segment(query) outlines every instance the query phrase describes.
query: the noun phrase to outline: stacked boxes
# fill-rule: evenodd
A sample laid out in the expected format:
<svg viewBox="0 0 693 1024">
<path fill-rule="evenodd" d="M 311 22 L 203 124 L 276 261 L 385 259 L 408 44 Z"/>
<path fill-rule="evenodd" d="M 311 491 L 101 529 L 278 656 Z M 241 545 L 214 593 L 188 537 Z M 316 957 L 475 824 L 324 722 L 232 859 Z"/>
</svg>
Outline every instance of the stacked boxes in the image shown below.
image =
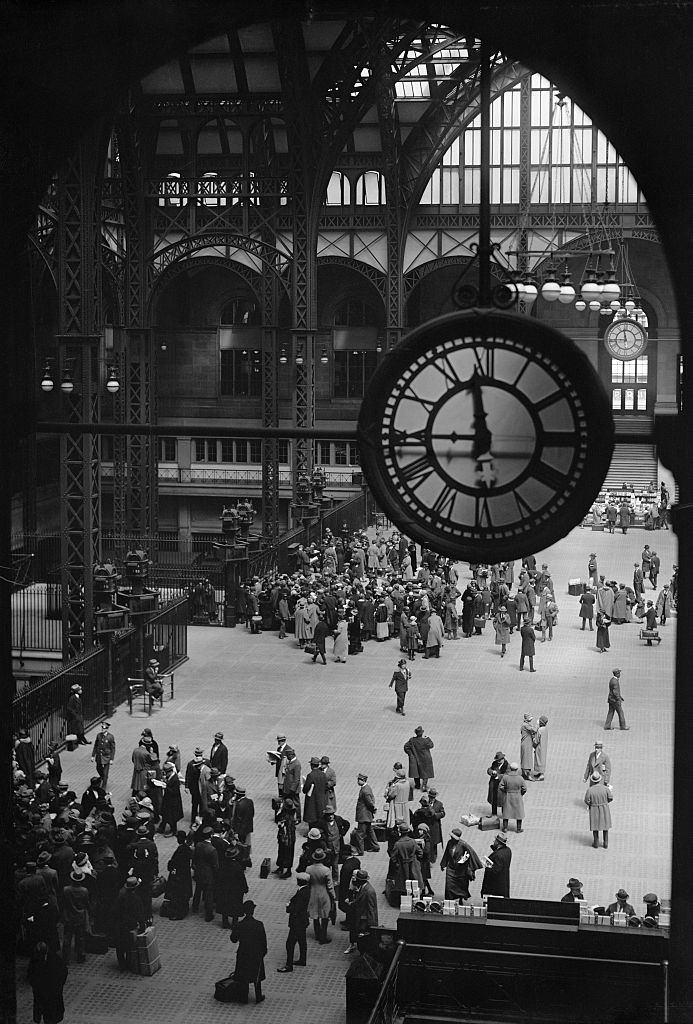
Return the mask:
<svg viewBox="0 0 693 1024">
<path fill-rule="evenodd" d="M 401 912 L 411 912 L 413 907 L 413 899 L 411 895 L 412 894 L 401 896 L 400 907 Z"/>
<path fill-rule="evenodd" d="M 628 922 L 628 915 L 623 912 L 614 912 L 612 916 L 613 918 L 613 926 L 626 927 Z"/>
<path fill-rule="evenodd" d="M 445 899 L 443 903 L 443 915 L 447 916 L 456 915 L 458 910 L 458 905 L 456 900 Z"/>
</svg>

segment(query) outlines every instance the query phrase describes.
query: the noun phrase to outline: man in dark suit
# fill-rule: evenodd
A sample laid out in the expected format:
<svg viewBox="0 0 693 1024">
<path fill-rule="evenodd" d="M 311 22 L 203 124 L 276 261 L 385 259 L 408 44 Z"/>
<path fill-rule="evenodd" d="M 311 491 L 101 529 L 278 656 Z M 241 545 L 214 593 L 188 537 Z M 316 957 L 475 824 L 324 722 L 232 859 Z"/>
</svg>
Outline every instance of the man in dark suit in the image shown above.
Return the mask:
<svg viewBox="0 0 693 1024">
<path fill-rule="evenodd" d="M 85 736 L 84 723 L 84 714 L 81 696 L 83 691 L 79 684 L 72 684 L 71 690 L 66 709 L 66 731 L 68 735 L 76 735 L 77 739 L 77 743 L 84 745 L 89 744 Z"/>
<path fill-rule="evenodd" d="M 481 888 L 481 895 L 494 895 L 509 898 L 510 894 L 510 866 L 513 852 L 508 848 L 508 840 L 506 834 L 498 833 L 491 844 L 491 855 L 486 858 L 484 875 Z"/>
<path fill-rule="evenodd" d="M 192 902 L 192 912 L 197 912 L 202 898 L 205 909 L 205 921 L 212 921 L 214 917 L 214 893 L 219 866 L 218 854 L 211 841 L 213 833 L 212 827 L 206 826 L 201 831 L 201 840 L 196 844 L 193 855 L 193 865 L 195 877 L 195 889 Z"/>
<path fill-rule="evenodd" d="M 277 742 L 276 751 L 267 751 L 267 759 L 269 764 L 273 765 L 277 781 L 278 793 L 278 797 L 282 799 L 282 792 L 284 772 L 286 763 L 286 756 L 287 740 L 285 735 L 279 734 L 277 737 Z"/>
<path fill-rule="evenodd" d="M 313 639 L 315 646 L 315 652 L 312 658 L 312 663 L 316 662 L 318 655 L 320 655 L 323 665 L 326 665 L 326 639 L 330 632 L 330 630 L 322 614 L 318 612 L 318 620 L 314 628 Z"/>
<path fill-rule="evenodd" d="M 358 836 L 359 848 L 358 853 L 369 852 L 379 852 L 380 848 L 375 836 L 372 823 L 375 816 L 376 806 L 373 791 L 367 782 L 368 776 L 364 774 L 358 774 L 359 795 L 357 799 L 355 815 L 356 829 L 352 834 L 355 841 Z"/>
<path fill-rule="evenodd" d="M 313 756 L 310 760 L 311 771 L 307 775 L 302 791 L 305 796 L 303 818 L 310 825 L 320 827 L 328 801 L 327 796 L 327 779 L 325 773 L 321 770 L 319 758 Z"/>
<path fill-rule="evenodd" d="M 94 742 L 91 761 L 95 762 L 97 772 L 101 779 L 103 789 L 106 790 L 107 786 L 110 767 L 114 760 L 116 749 L 116 743 L 113 735 L 110 731 L 110 724 L 107 720 L 101 723 L 101 731 L 96 737 Z"/>
<path fill-rule="evenodd" d="M 284 752 L 286 759 L 282 789 L 282 799 L 292 799 L 295 806 L 297 817 L 301 814 L 300 802 L 301 782 L 301 763 L 297 759 L 295 751 L 289 747 L 285 747 Z"/>
<path fill-rule="evenodd" d="M 221 775 L 225 775 L 227 767 L 229 754 L 228 750 L 223 742 L 224 736 L 222 731 L 215 734 L 209 757 L 209 766 L 218 768 Z"/>
<path fill-rule="evenodd" d="M 378 927 L 378 916 L 377 895 L 370 881 L 368 872 L 362 869 L 357 869 L 353 874 L 350 887 L 350 892 L 347 898 L 347 920 L 349 924 L 349 944 L 343 953 L 348 954 L 356 951 L 358 937 L 369 933 L 372 927 Z"/>
<path fill-rule="evenodd" d="M 286 962 L 284 966 L 277 969 L 277 973 L 291 973 L 294 966 L 306 966 L 307 948 L 306 933 L 309 922 L 308 905 L 310 898 L 310 875 L 300 871 L 296 876 L 298 888 L 287 904 L 286 911 L 289 915 L 289 932 L 286 942 Z M 296 944 L 298 944 L 299 959 L 294 962 L 293 957 Z"/>
<path fill-rule="evenodd" d="M 251 981 L 254 985 L 256 1004 L 265 1000 L 260 983 L 265 979 L 264 958 L 267 952 L 267 943 L 264 925 L 254 919 L 255 902 L 249 900 L 243 903 L 244 916 L 233 930 L 230 937 L 231 941 L 239 943 L 234 974 L 234 978 L 237 989 L 237 1002 L 248 1003 L 248 988 Z"/>
<path fill-rule="evenodd" d="M 231 821 L 232 826 L 238 836 L 240 842 L 246 846 L 248 856 L 250 855 L 254 820 L 254 802 L 246 796 L 246 788 L 241 785 L 236 785 L 235 790 L 236 797 L 232 804 Z"/>
</svg>

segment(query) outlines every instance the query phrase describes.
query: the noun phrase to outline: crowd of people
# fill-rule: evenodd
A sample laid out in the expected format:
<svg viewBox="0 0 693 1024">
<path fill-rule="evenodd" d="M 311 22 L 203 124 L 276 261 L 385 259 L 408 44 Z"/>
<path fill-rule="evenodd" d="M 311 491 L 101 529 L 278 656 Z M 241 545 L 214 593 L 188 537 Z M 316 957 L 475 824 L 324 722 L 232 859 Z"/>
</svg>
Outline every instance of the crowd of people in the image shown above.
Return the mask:
<svg viewBox="0 0 693 1024">
<path fill-rule="evenodd" d="M 30 959 L 29 977 L 46 1020 L 56 1013 L 70 960 L 83 961 L 90 951 L 114 946 L 121 970 L 132 970 L 135 936 L 153 922 L 152 899 L 163 898 L 159 913 L 177 921 L 203 908 L 206 921 L 218 920 L 238 945 L 234 999 L 245 1003 L 251 982 L 261 1002 L 267 937 L 249 895 L 247 872 L 252 863 L 255 804 L 232 774 L 222 731 L 216 732 L 207 752 L 199 746 L 185 764 L 175 743 L 160 749 L 150 728 L 145 728 L 131 756 L 130 797 L 118 816 L 110 797 L 109 776 L 117 753 L 110 722 L 102 722 L 93 742 L 86 739 L 79 687 L 74 686 L 66 711 L 66 725 L 76 745 L 91 743 L 95 774 L 80 797 L 63 778 L 60 751 L 54 746 L 40 769 L 27 730 L 19 730 L 14 751 L 19 947 Z M 488 769 L 488 801 L 495 828 L 488 855 L 481 858 L 456 824 L 444 841 L 445 807 L 434 784 L 433 741 L 421 726 L 415 727 L 378 798 L 366 771 L 357 776 L 355 805 L 338 814 L 336 773 L 328 754 L 311 757 L 305 769 L 285 735 L 267 755 L 277 782 L 272 804 L 277 840 L 274 873 L 283 879 L 295 878 L 296 890 L 287 894 L 288 933 L 282 974 L 307 965 L 309 921 L 317 945 L 330 944 L 339 909 L 348 939 L 346 955 L 367 948 L 371 931 L 378 926 L 378 896 L 365 858 L 387 844 L 385 895 L 395 904 L 415 881 L 423 894 L 435 894 L 434 864 L 444 872 L 444 899 L 467 900 L 476 874 L 483 871 L 480 895 L 510 896 L 510 821 L 522 834 L 528 784 L 546 780 L 549 718 L 526 713 L 521 726 L 517 761 L 497 750 Z M 392 676 L 397 712 L 403 715 L 413 659 L 439 657 L 443 640 L 474 639 L 490 624 L 502 658 L 515 630 L 521 634 L 520 666 L 534 671 L 535 641 L 551 642 L 559 613 L 549 566 L 526 556 L 516 577 L 513 562 L 471 566 L 472 579 L 460 590 L 456 565 L 430 551 L 418 549 L 399 534 L 379 530 L 373 538 L 361 533 L 299 550 L 297 572 L 249 582 L 244 594 L 247 626 L 256 613 L 285 639 L 293 632 L 296 649 L 326 663 L 326 639 L 332 635 L 336 663 L 363 652 L 365 643 L 399 639 L 400 657 Z M 626 587 L 601 577 L 593 554 L 587 569 L 592 585 L 579 598 L 583 630 L 599 614 L 618 624 L 646 616 L 644 580 L 656 590 L 659 566 L 647 544 L 637 565 L 643 586 Z M 610 760 L 599 741 L 587 762 L 585 803 L 594 846 L 607 848 L 612 797 Z M 615 713 L 624 729 L 618 668 L 609 683 L 608 729 Z M 675 603 L 676 580 L 661 589 L 656 611 L 662 626 Z M 168 834 L 177 842 L 164 865 L 155 836 Z M 572 878 L 566 899 L 583 899 L 581 882 Z M 658 915 L 652 914 L 629 914 L 635 924 Z M 190 796 L 190 817 L 183 805 L 183 792 Z"/>
</svg>

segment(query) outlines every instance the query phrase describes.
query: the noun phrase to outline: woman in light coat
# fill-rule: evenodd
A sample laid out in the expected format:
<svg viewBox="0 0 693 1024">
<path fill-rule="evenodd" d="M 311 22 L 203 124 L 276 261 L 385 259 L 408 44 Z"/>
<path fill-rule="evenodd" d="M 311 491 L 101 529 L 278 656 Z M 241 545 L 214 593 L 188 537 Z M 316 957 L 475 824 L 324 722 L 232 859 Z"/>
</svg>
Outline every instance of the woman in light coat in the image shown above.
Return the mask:
<svg viewBox="0 0 693 1024">
<path fill-rule="evenodd" d="M 345 616 L 340 613 L 334 634 L 334 644 L 333 653 L 335 662 L 346 663 L 348 654 L 348 626 Z"/>
<path fill-rule="evenodd" d="M 299 646 L 304 647 L 306 640 L 311 639 L 313 634 L 311 623 L 311 617 L 307 610 L 307 599 L 304 597 L 300 597 L 296 604 L 294 616 L 295 620 L 295 636 L 298 642 Z"/>
<path fill-rule="evenodd" d="M 506 650 L 506 646 L 510 641 L 510 617 L 505 606 L 501 605 L 498 609 L 493 621 L 495 632 L 495 644 L 501 646 L 501 657 L 504 657 Z"/>
<path fill-rule="evenodd" d="M 589 810 L 589 826 L 593 834 L 592 846 L 597 849 L 599 845 L 599 830 L 603 832 L 603 847 L 608 849 L 608 832 L 612 824 L 609 804 L 613 798 L 610 788 L 604 782 L 600 771 L 594 771 L 590 777 L 590 786 L 585 794 L 584 801 Z"/>
<path fill-rule="evenodd" d="M 521 727 L 521 764 L 522 774 L 525 779 L 529 778 L 533 765 L 534 741 L 537 729 L 531 714 L 526 713 L 523 719 L 523 723 Z"/>
<path fill-rule="evenodd" d="M 405 581 L 410 581 L 414 578 L 413 574 L 411 557 L 407 552 L 402 559 L 400 569 L 402 577 Z"/>
<path fill-rule="evenodd" d="M 426 637 L 426 647 L 424 657 L 427 658 L 434 657 L 439 658 L 440 654 L 440 650 L 443 640 L 444 632 L 442 618 L 433 610 L 428 617 L 428 629 Z"/>
<path fill-rule="evenodd" d="M 546 715 L 541 715 L 538 721 L 539 723 L 534 741 L 534 777 L 536 781 L 543 781 L 545 769 L 548 743 L 548 731 L 547 729 L 548 719 Z"/>
<path fill-rule="evenodd" d="M 320 944 L 326 944 L 332 942 L 327 936 L 327 931 L 330 915 L 336 899 L 331 871 L 324 863 L 326 855 L 324 848 L 318 848 L 313 853 L 313 862 L 305 869 L 310 876 L 310 895 L 308 907 L 309 917 L 313 919 L 314 935 Z"/>
<path fill-rule="evenodd" d="M 386 823 L 388 827 L 393 827 L 397 820 L 409 822 L 408 806 L 411 790 L 409 781 L 404 770 L 400 769 L 395 771 L 395 780 L 388 785 L 385 796 L 388 803 Z"/>
</svg>

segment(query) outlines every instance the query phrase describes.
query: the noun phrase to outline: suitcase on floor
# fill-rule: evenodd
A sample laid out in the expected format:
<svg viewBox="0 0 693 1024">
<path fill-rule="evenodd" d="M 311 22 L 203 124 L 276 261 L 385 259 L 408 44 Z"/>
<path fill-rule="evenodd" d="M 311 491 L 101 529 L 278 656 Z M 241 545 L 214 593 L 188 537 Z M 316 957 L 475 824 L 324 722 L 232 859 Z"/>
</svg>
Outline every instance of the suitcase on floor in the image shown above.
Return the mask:
<svg viewBox="0 0 693 1024">
<path fill-rule="evenodd" d="M 232 976 L 219 980 L 215 984 L 214 998 L 218 1001 L 225 1003 L 235 1002 L 239 994 L 238 986 Z"/>
<path fill-rule="evenodd" d="M 385 892 L 386 900 L 390 906 L 399 908 L 401 900 L 401 893 L 396 889 L 394 879 L 387 877 L 385 883 L 386 887 Z"/>
<path fill-rule="evenodd" d="M 477 825 L 478 829 L 483 831 L 488 830 L 499 830 L 501 822 L 497 815 L 486 815 L 481 817 Z"/>
<path fill-rule="evenodd" d="M 267 857 L 262 860 L 259 874 L 260 878 L 267 878 L 269 875 L 271 867 L 271 862 L 269 857 Z"/>
<path fill-rule="evenodd" d="M 137 972 L 144 976 L 151 976 L 161 968 L 161 964 L 157 937 L 153 926 L 148 926 L 143 933 L 137 933 L 135 940 L 135 954 L 137 962 Z"/>
<path fill-rule="evenodd" d="M 108 937 L 104 934 L 94 934 L 86 931 L 85 936 L 85 952 L 91 954 L 105 954 L 108 950 Z"/>
<path fill-rule="evenodd" d="M 653 640 L 660 644 L 661 638 L 659 633 L 657 629 L 648 629 L 644 628 L 639 631 L 639 638 L 645 641 L 649 640 Z"/>
</svg>

